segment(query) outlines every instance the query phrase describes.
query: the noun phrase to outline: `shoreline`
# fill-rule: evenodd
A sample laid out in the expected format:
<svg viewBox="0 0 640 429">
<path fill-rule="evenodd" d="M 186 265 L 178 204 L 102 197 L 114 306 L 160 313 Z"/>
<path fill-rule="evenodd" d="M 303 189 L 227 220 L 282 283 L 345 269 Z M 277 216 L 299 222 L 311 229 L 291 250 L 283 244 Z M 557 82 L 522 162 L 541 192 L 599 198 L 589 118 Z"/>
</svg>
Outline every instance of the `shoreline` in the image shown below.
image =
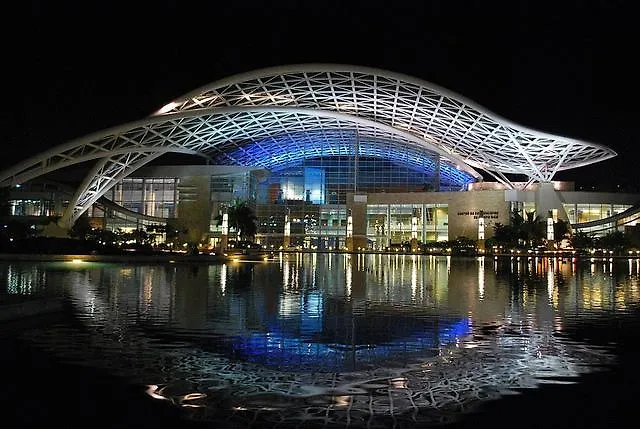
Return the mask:
<svg viewBox="0 0 640 429">
<path fill-rule="evenodd" d="M 415 256 L 448 256 L 458 258 L 476 258 L 480 256 L 498 258 L 520 259 L 537 258 L 572 259 L 579 261 L 604 261 L 618 259 L 640 259 L 640 254 L 636 253 L 627 255 L 579 255 L 572 252 L 526 253 L 494 253 L 462 255 L 442 253 L 422 253 L 367 251 L 363 252 L 301 250 L 278 250 L 265 252 L 265 256 L 253 259 L 247 258 L 240 258 L 236 255 L 214 254 L 206 254 L 190 255 L 178 253 L 156 254 L 136 254 L 132 252 L 128 254 L 45 254 L 23 253 L 0 253 L 0 261 L 32 261 L 55 262 L 114 262 L 137 263 L 208 263 L 210 264 L 236 262 L 240 260 L 258 262 L 270 259 L 280 253 L 310 253 L 357 255 L 392 255 Z"/>
</svg>

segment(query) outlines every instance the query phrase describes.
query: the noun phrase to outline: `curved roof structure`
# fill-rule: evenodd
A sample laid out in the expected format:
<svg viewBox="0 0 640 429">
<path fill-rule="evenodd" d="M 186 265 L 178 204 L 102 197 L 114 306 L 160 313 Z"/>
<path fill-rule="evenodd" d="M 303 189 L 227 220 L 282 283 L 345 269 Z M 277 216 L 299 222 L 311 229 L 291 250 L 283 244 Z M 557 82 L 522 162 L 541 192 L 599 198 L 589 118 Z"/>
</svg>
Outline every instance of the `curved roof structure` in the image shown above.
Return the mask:
<svg viewBox="0 0 640 429">
<path fill-rule="evenodd" d="M 504 173 L 525 174 L 532 181 L 548 181 L 559 171 L 598 162 L 617 155 L 610 149 L 599 145 L 540 132 L 515 124 L 494 114 L 465 98 L 432 84 L 406 75 L 365 67 L 319 64 L 309 64 L 269 68 L 233 76 L 213 83 L 180 97 L 145 119 L 115 127 L 77 139 L 35 156 L 1 173 L 0 186 L 24 182 L 57 169 L 93 159 L 99 160 L 76 192 L 63 221 L 70 224 L 122 178 L 167 152 L 179 152 L 204 156 L 214 163 L 254 166 L 276 170 L 311 158 L 355 155 L 388 159 L 416 170 L 440 174 L 445 182 L 463 184 L 482 178 L 476 169 L 485 170 L 504 183 L 509 183 Z"/>
<path fill-rule="evenodd" d="M 221 106 L 289 106 L 336 111 L 372 120 L 410 133 L 460 158 L 469 166 L 492 172 L 522 174 L 539 181 L 548 181 L 559 171 L 578 167 L 609 159 L 617 154 L 605 146 L 574 139 L 558 136 L 521 126 L 499 116 L 460 95 L 428 82 L 406 75 L 373 68 L 344 65 L 316 64 L 304 64 L 263 69 L 230 77 L 199 88 L 165 105 L 155 115 L 161 115 L 173 112 Z"/>
</svg>

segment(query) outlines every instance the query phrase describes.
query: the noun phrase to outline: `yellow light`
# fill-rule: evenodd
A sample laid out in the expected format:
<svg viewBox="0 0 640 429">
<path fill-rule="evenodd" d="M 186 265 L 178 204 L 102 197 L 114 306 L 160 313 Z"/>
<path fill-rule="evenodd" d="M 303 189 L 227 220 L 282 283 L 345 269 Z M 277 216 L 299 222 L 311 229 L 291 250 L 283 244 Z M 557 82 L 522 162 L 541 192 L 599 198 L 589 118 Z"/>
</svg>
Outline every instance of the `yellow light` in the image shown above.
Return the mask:
<svg viewBox="0 0 640 429">
<path fill-rule="evenodd" d="M 72 259 L 71 262 L 75 264 L 76 264 L 84 262 L 83 260 L 79 259 Z"/>
</svg>

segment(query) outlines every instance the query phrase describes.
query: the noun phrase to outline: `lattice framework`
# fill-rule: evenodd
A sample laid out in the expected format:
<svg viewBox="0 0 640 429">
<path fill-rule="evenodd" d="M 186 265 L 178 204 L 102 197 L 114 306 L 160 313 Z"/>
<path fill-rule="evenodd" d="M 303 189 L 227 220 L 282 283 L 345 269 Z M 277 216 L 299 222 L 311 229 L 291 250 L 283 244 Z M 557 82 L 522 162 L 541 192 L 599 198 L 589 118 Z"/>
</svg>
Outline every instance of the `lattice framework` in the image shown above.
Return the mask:
<svg viewBox="0 0 640 429">
<path fill-rule="evenodd" d="M 156 114 L 220 106 L 293 106 L 311 109 L 331 110 L 365 118 L 409 132 L 444 149 L 448 153 L 459 155 L 468 165 L 501 175 L 505 173 L 523 174 L 537 181 L 549 181 L 559 171 L 591 164 L 616 156 L 615 152 L 604 146 L 529 129 L 506 120 L 457 94 L 422 80 L 396 73 L 364 67 L 318 64 L 269 68 L 235 76 L 211 84 L 194 91 L 168 104 Z"/>
<path fill-rule="evenodd" d="M 423 171 L 432 171 L 433 167 L 417 160 L 418 155 L 437 157 L 445 168 L 440 170 L 447 182 L 465 184 L 480 176 L 472 169 L 466 172 L 458 169 L 455 156 L 449 155 L 409 133 L 379 124 L 369 120 L 334 112 L 284 107 L 248 107 L 212 108 L 155 117 L 106 131 L 98 137 L 88 136 L 28 160 L 1 174 L 0 179 L 4 185 L 25 182 L 53 170 L 97 158 L 102 158 L 79 187 L 70 203 L 71 211 L 63 215 L 62 222 L 69 226 L 101 196 L 127 175 L 161 155 L 170 151 L 204 155 L 211 159 L 222 156 L 232 163 L 241 165 L 280 166 L 331 151 L 319 151 L 310 146 L 297 146 L 295 151 L 276 145 L 280 151 L 267 150 L 263 141 L 293 134 L 299 136 L 303 143 L 321 136 L 334 141 L 322 141 L 324 148 L 346 147 L 345 136 L 357 134 L 364 142 L 360 147 L 360 154 L 383 157 L 395 154 L 399 162 L 406 162 L 414 168 L 420 167 Z M 261 157 L 247 157 L 248 153 L 244 147 L 249 144 L 262 149 Z"/>
<path fill-rule="evenodd" d="M 438 169 L 446 182 L 463 184 L 482 177 L 474 168 L 484 169 L 506 185 L 511 185 L 505 173 L 525 174 L 531 181 L 550 181 L 558 171 L 590 164 L 616 156 L 615 152 L 603 146 L 532 130 L 503 119 L 461 96 L 427 82 L 401 74 L 363 67 L 312 64 L 265 69 L 230 77 L 194 91 L 168 104 L 149 118 L 90 135 L 53 148 L 0 173 L 0 185 L 18 184 L 60 168 L 95 159 L 100 159 L 77 191 L 62 222 L 71 224 L 102 195 L 120 180 L 138 168 L 167 152 L 180 152 L 205 156 L 214 162 L 259 166 L 276 169 L 313 157 L 339 155 L 360 155 L 386 158 L 423 171 L 434 172 L 436 162 L 445 168 Z"/>
</svg>

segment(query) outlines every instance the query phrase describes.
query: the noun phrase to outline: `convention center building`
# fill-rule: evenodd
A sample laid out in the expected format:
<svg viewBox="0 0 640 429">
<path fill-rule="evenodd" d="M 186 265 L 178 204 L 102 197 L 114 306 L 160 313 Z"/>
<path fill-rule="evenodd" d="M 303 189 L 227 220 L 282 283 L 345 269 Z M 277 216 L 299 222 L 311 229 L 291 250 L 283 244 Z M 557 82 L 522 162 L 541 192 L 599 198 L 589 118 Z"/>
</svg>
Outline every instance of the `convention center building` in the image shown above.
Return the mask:
<svg viewBox="0 0 640 429">
<path fill-rule="evenodd" d="M 534 130 L 506 120 L 462 96 L 428 82 L 403 74 L 360 66 L 305 64 L 264 69 L 228 77 L 178 97 L 147 117 L 73 140 L 35 155 L 0 173 L 0 184 L 9 190 L 9 215 L 54 219 L 45 231 L 67 230 L 83 215 L 102 228 L 125 230 L 156 227 L 194 214 L 189 211 L 204 210 L 211 220 L 205 239 L 211 246 L 223 246 L 234 233 L 224 222 L 227 208 L 241 201 L 251 207 L 257 218 L 256 242 L 270 248 L 343 249 L 385 250 L 397 243 L 446 241 L 461 237 L 477 239 L 479 233 L 491 237 L 495 223 L 509 224 L 513 210 L 568 222 L 572 229 L 601 234 L 637 224 L 640 195 L 575 191 L 573 183 L 553 180 L 557 173 L 610 159 L 617 153 L 602 145 Z M 193 163 L 169 163 L 170 154 L 182 154 Z"/>
</svg>

